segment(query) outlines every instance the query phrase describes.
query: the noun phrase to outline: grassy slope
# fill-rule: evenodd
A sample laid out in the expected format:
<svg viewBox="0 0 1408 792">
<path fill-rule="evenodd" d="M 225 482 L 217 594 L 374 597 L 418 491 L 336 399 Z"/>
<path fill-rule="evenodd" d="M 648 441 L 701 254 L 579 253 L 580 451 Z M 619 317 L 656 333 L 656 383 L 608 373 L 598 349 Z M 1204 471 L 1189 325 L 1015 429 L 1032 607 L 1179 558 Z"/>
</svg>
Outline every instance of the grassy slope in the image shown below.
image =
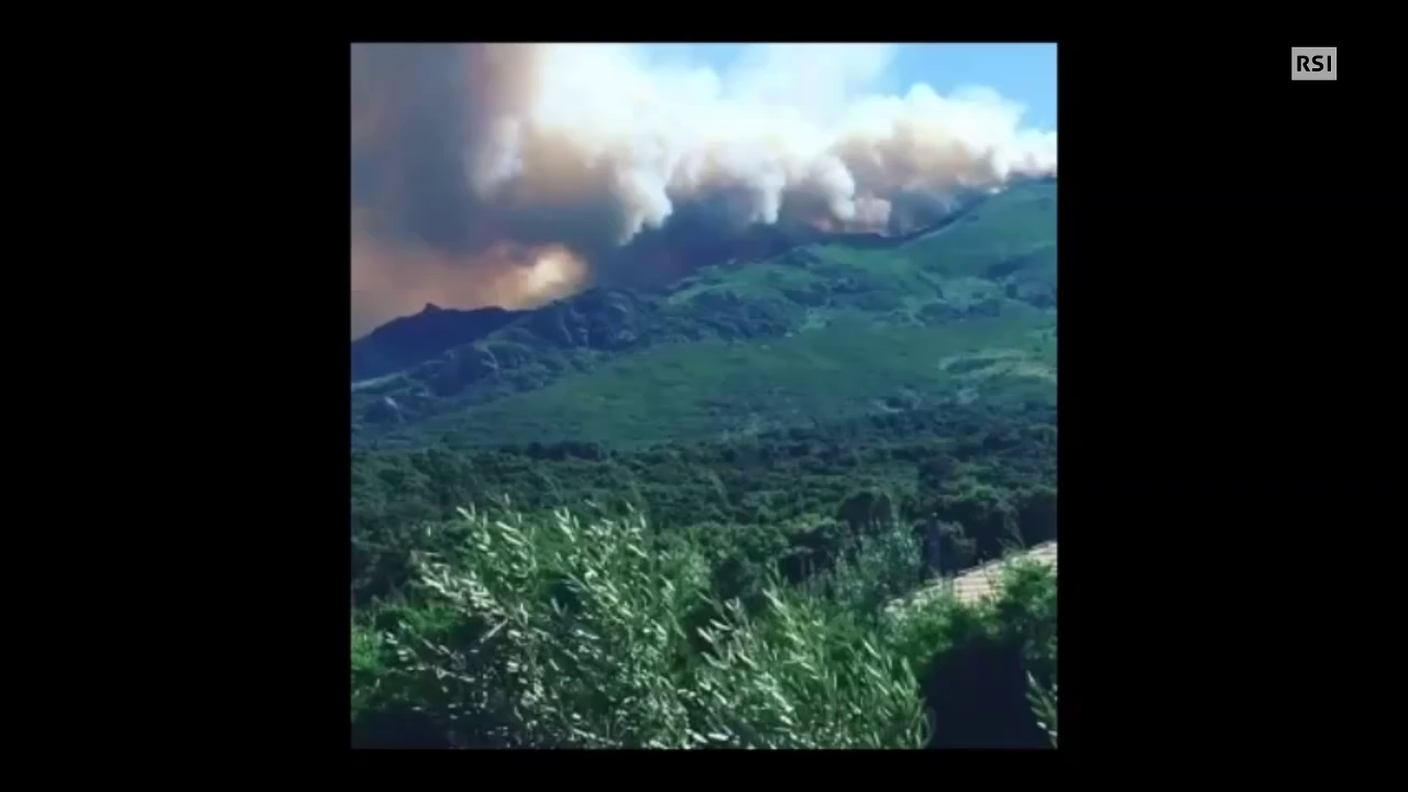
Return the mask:
<svg viewBox="0 0 1408 792">
<path fill-rule="evenodd" d="M 934 234 L 916 239 L 902 249 L 911 264 L 927 272 L 935 272 L 948 276 L 983 276 L 992 265 L 1043 249 L 1054 249 L 1056 227 L 1056 188 L 1054 184 L 1035 184 L 1015 189 L 976 206 L 960 221 Z"/>
<path fill-rule="evenodd" d="M 479 443 L 573 440 L 632 445 L 752 433 L 814 422 L 828 423 L 857 415 L 977 396 L 1038 398 L 1054 396 L 1054 342 L 1041 331 L 1050 321 L 1032 311 L 1022 316 L 1014 305 L 1011 315 L 979 319 L 938 328 L 884 328 L 857 319 L 843 319 L 825 328 L 770 341 L 741 343 L 714 341 L 653 349 L 538 390 L 427 422 L 423 432 Z M 954 360 L 974 356 L 974 370 L 955 372 Z M 979 353 L 997 349 L 1010 356 L 990 361 Z M 1021 361 L 1026 366 L 1000 365 L 1011 360 Z"/>
<path fill-rule="evenodd" d="M 1055 184 L 1023 185 L 986 201 L 943 229 L 888 249 L 822 243 L 798 248 L 768 262 L 708 268 L 683 282 L 628 320 L 642 342 L 616 349 L 550 349 L 520 328 L 507 328 L 488 340 L 505 339 L 529 362 L 475 382 L 419 420 L 375 432 L 394 444 L 432 441 L 448 435 L 462 441 L 488 444 L 581 439 L 623 446 L 744 434 L 958 400 L 1055 398 L 1055 311 L 1039 309 L 1015 290 L 1034 283 L 1053 287 L 1055 276 Z M 650 328 L 684 328 L 688 337 L 655 343 Z"/>
</svg>

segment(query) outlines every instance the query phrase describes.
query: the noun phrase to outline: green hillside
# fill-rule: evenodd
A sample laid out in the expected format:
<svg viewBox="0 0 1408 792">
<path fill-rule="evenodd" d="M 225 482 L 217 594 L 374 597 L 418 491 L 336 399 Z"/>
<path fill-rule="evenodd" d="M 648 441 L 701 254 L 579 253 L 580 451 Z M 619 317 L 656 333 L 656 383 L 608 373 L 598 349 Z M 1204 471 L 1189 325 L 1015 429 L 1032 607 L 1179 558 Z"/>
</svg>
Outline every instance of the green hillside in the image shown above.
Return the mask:
<svg viewBox="0 0 1408 792">
<path fill-rule="evenodd" d="M 536 311 L 484 322 L 493 332 L 352 388 L 351 633 L 353 742 L 369 747 L 1051 747 L 1056 741 L 1055 573 L 1021 566 L 1009 575 L 996 600 L 969 606 L 942 595 L 895 616 L 884 605 L 933 579 L 1056 536 L 1056 185 L 1027 182 L 976 204 L 938 229 L 903 240 L 835 238 L 794 248 L 772 259 L 711 266 L 661 292 L 594 290 Z M 431 314 L 428 320 L 461 327 L 460 318 Z M 404 338 L 426 340 L 409 317 Z"/>
<path fill-rule="evenodd" d="M 976 319 L 938 331 L 921 327 L 882 327 L 855 317 L 844 317 L 823 328 L 776 339 L 744 343 L 711 340 L 657 348 L 617 360 L 534 391 L 484 404 L 467 413 L 427 420 L 423 433 L 483 444 L 576 440 L 625 446 L 735 436 L 928 405 L 950 404 L 965 399 L 1051 398 L 1055 373 L 1055 346 L 1048 319 L 1013 307 L 1011 316 Z"/>
<path fill-rule="evenodd" d="M 586 440 L 626 446 L 665 440 L 719 437 L 881 412 L 905 405 L 942 404 L 955 399 L 1054 398 L 1055 360 L 1055 184 L 1025 184 L 980 203 L 955 222 L 894 247 L 815 244 L 794 249 L 770 261 L 709 267 L 662 294 L 596 291 L 531 313 L 482 339 L 401 373 L 353 388 L 354 441 L 414 445 L 447 437 L 487 444 L 558 440 Z M 969 357 L 993 359 L 985 364 L 959 361 Z"/>
</svg>

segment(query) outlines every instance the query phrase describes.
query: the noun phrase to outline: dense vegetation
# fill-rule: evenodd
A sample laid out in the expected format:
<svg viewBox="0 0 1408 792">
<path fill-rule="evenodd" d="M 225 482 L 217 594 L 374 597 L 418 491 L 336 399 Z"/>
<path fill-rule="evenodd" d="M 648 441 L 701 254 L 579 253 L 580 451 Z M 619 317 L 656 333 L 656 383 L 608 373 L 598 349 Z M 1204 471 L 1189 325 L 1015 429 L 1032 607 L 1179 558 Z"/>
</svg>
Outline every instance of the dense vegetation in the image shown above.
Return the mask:
<svg viewBox="0 0 1408 792">
<path fill-rule="evenodd" d="M 439 445 L 419 450 L 356 450 L 353 460 L 354 718 L 359 740 L 369 744 L 502 745 L 644 745 L 913 746 L 933 737 L 947 744 L 1031 744 L 1036 715 L 1020 685 L 1032 671 L 1042 691 L 1054 682 L 1054 579 L 1031 569 L 996 605 L 971 610 L 940 598 L 900 620 L 883 618 L 883 606 L 926 580 L 1055 536 L 1055 411 L 1047 404 L 975 404 L 938 411 L 912 410 L 836 424 L 726 440 L 625 450 L 578 442 L 485 448 Z M 993 692 L 966 703 L 943 685 L 967 687 L 986 675 Z M 924 722 L 922 695 L 948 704 L 953 721 Z M 462 511 L 459 504 L 484 504 L 487 492 L 498 496 L 493 515 Z M 474 637 L 503 624 L 492 651 Z M 619 713 L 591 702 L 637 701 Z M 714 646 L 727 635 L 741 650 Z"/>
<path fill-rule="evenodd" d="M 712 595 L 708 563 L 695 545 L 663 538 L 638 516 L 580 519 L 564 510 L 550 516 L 463 511 L 459 520 L 428 529 L 440 550 L 415 554 L 418 600 L 386 602 L 353 616 L 352 651 L 354 743 L 381 746 L 460 747 L 828 747 L 915 748 L 934 742 L 1034 747 L 1056 739 L 1054 577 L 1042 567 L 1016 567 L 997 601 L 970 608 L 939 597 L 904 609 L 884 606 L 915 580 L 918 558 L 911 534 L 892 530 L 857 543 L 846 559 L 799 587 L 769 580 L 758 608 Z M 967 654 L 970 673 L 961 679 L 944 660 Z M 1008 694 L 972 697 L 975 686 Z"/>
<path fill-rule="evenodd" d="M 431 310 L 392 324 L 353 348 L 358 369 L 384 376 L 354 384 L 351 544 L 353 742 L 368 746 L 789 747 L 1051 746 L 1055 744 L 1055 577 L 1042 567 L 1017 567 L 995 601 L 966 606 L 943 596 L 895 606 L 932 579 L 1057 536 L 1054 185 L 1039 182 L 978 202 L 939 230 L 896 241 L 813 242 L 759 263 L 714 265 L 660 293 L 595 290 L 543 309 L 515 314 Z"/>
<path fill-rule="evenodd" d="M 794 429 L 747 438 L 624 450 L 576 442 L 485 449 L 442 445 L 411 451 L 353 451 L 353 589 L 359 603 L 386 594 L 410 575 L 405 560 L 422 534 L 417 525 L 451 518 L 460 505 L 506 495 L 514 506 L 541 511 L 595 502 L 608 514 L 621 515 L 628 505 L 639 509 L 663 530 L 688 533 L 717 564 L 721 595 L 752 595 L 765 570 L 776 565 L 798 580 L 804 567 L 824 566 L 844 538 L 875 523 L 899 522 L 920 537 L 925 556 L 937 571 L 951 571 L 997 556 L 1005 543 L 1035 544 L 1055 537 L 1055 409 L 1041 403 L 1000 408 L 977 403 L 940 411 L 909 411 L 809 429 Z"/>
</svg>

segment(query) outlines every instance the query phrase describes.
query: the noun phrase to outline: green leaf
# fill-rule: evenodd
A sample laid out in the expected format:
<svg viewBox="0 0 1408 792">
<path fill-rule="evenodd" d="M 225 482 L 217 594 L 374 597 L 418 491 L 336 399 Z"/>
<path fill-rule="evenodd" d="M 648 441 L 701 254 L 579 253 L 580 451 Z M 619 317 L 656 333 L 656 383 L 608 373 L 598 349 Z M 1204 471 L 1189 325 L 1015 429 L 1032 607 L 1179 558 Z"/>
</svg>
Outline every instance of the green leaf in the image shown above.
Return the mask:
<svg viewBox="0 0 1408 792">
<path fill-rule="evenodd" d="M 862 638 L 861 641 L 862 645 L 871 656 L 878 661 L 884 660 L 878 651 L 870 642 L 868 638 Z"/>
</svg>

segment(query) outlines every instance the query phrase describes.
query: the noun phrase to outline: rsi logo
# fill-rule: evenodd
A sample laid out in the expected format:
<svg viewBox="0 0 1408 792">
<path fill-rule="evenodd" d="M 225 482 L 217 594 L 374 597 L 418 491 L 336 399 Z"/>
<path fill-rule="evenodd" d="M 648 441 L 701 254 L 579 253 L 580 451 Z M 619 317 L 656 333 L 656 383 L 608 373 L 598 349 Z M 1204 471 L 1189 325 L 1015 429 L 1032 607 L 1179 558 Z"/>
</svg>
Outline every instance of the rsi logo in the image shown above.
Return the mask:
<svg viewBox="0 0 1408 792">
<path fill-rule="evenodd" d="M 1292 47 L 1292 81 L 1312 80 L 1319 81 L 1337 81 L 1337 47 Z"/>
<path fill-rule="evenodd" d="M 1296 70 L 1302 72 L 1314 72 L 1333 71 L 1333 55 L 1295 55 L 1296 66 Z"/>
</svg>

